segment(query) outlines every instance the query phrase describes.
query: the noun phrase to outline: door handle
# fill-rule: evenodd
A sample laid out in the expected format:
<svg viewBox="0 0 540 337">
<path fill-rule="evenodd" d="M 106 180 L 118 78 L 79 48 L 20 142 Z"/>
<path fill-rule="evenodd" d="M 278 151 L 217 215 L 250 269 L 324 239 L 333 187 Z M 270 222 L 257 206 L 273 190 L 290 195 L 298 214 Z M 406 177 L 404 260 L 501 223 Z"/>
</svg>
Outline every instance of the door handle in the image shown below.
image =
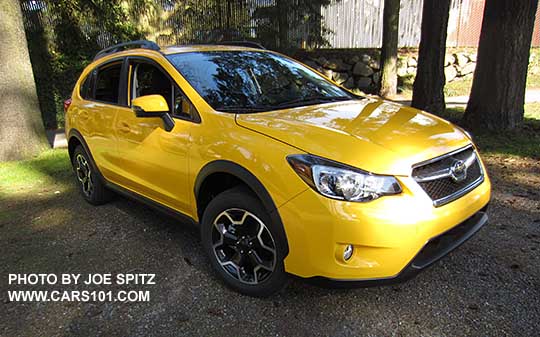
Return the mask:
<svg viewBox="0 0 540 337">
<path fill-rule="evenodd" d="M 118 128 L 120 132 L 127 133 L 131 132 L 131 128 L 130 127 L 127 123 L 123 122 L 121 123 L 120 124 Z"/>
</svg>

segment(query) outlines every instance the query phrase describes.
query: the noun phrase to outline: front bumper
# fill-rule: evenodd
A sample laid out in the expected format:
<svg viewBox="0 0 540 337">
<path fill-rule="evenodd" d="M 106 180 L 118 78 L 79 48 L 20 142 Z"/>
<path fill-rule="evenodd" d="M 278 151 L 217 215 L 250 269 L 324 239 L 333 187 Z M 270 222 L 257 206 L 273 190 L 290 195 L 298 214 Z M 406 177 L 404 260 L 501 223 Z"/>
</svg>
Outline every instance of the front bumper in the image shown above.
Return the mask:
<svg viewBox="0 0 540 337">
<path fill-rule="evenodd" d="M 402 282 L 410 279 L 457 248 L 480 230 L 488 222 L 488 217 L 486 213 L 487 207 L 486 207 L 459 225 L 436 237 L 430 240 L 405 268 L 396 276 L 387 278 L 354 280 L 348 279 L 343 280 L 320 277 L 315 277 L 308 279 L 313 283 L 324 286 L 328 286 L 341 288 L 360 287 L 370 287 L 368 286 L 391 284 Z"/>
<path fill-rule="evenodd" d="M 321 278 L 333 280 L 344 280 L 382 283 L 386 280 L 393 282 L 410 277 L 442 257 L 472 236 L 486 223 L 485 207 L 489 203 L 491 186 L 487 174 L 483 183 L 462 197 L 440 207 L 434 207 L 432 201 L 411 177 L 399 177 L 404 192 L 399 195 L 383 197 L 367 203 L 344 202 L 323 197 L 311 189 L 306 190 L 280 207 L 279 211 L 286 233 L 289 246 L 289 253 L 285 260 L 285 268 L 288 273 L 304 278 Z M 343 258 L 343 249 L 350 244 L 355 248 L 351 258 L 345 262 Z M 440 244 L 439 248 L 434 249 L 436 242 Z"/>
</svg>

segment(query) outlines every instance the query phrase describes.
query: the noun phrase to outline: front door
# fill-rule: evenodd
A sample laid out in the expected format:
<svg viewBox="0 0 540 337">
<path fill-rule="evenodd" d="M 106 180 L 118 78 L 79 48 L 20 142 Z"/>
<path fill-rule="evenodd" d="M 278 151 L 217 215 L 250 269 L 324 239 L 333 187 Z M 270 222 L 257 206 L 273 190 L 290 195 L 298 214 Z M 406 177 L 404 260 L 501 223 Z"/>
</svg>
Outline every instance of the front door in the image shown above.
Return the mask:
<svg viewBox="0 0 540 337">
<path fill-rule="evenodd" d="M 194 112 L 193 107 L 182 92 L 166 73 L 154 61 L 137 58 L 128 60 L 127 67 L 127 74 L 128 106 L 132 99 L 140 96 L 156 94 L 162 95 L 169 104 L 170 112 L 175 121 L 175 126 L 170 132 L 164 131 L 162 119 L 158 118 L 138 118 L 130 108 L 119 107 L 115 124 L 117 143 L 117 157 L 120 177 L 117 183 L 144 196 L 188 215 L 191 210 L 190 203 L 192 191 L 187 187 L 188 175 L 188 156 L 190 145 L 190 130 L 193 123 L 189 117 Z"/>
</svg>

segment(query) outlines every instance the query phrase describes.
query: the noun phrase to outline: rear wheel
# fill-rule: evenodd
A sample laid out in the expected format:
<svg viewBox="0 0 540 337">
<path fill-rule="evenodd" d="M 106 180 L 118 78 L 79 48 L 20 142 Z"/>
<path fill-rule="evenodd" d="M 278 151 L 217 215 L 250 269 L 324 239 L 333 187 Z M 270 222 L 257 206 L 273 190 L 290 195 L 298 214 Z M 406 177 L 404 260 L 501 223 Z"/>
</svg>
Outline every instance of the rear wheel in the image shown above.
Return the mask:
<svg viewBox="0 0 540 337">
<path fill-rule="evenodd" d="M 201 234 L 203 245 L 213 267 L 228 286 L 241 293 L 259 297 L 268 296 L 280 290 L 286 285 L 287 279 L 283 263 L 283 253 L 285 242 L 277 236 L 278 231 L 259 200 L 248 189 L 236 187 L 220 194 L 213 199 L 205 210 L 201 227 Z"/>
<path fill-rule="evenodd" d="M 107 189 L 104 182 L 93 165 L 88 155 L 82 146 L 78 145 L 74 150 L 72 158 L 72 164 L 77 180 L 80 191 L 85 200 L 91 204 L 96 205 L 103 204 L 111 200 L 112 192 Z"/>
</svg>

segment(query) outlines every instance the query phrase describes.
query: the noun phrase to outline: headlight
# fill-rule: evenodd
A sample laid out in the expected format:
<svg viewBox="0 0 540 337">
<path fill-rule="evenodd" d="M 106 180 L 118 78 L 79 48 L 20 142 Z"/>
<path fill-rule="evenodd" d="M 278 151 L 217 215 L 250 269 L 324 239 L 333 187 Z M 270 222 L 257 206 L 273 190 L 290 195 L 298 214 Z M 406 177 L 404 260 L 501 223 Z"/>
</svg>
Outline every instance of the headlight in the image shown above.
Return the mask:
<svg viewBox="0 0 540 337">
<path fill-rule="evenodd" d="M 310 155 L 292 155 L 287 157 L 288 162 L 301 178 L 310 186 L 318 192 L 323 195 L 330 198 L 358 202 L 364 202 L 376 199 L 384 195 L 388 195 L 401 193 L 402 190 L 398 180 L 391 176 L 385 176 L 372 174 L 361 170 L 328 160 Z"/>
</svg>

